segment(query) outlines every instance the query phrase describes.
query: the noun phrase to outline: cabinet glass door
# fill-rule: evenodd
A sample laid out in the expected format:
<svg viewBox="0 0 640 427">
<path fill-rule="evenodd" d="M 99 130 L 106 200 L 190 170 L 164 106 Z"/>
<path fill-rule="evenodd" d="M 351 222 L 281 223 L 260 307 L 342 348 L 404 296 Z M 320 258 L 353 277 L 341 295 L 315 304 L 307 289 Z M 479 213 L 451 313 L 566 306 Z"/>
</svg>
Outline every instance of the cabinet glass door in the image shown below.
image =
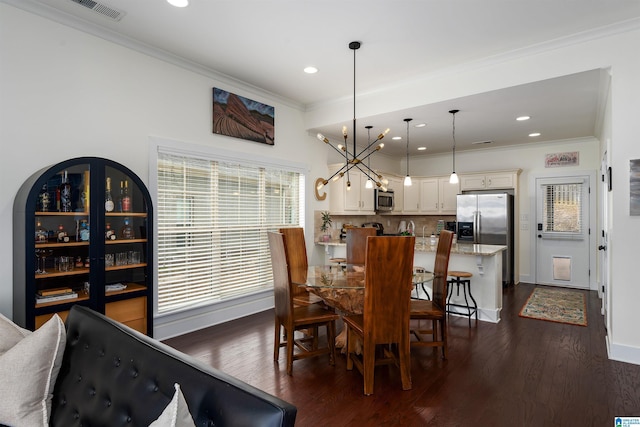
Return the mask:
<svg viewBox="0 0 640 427">
<path fill-rule="evenodd" d="M 35 210 L 33 218 L 33 263 L 31 268 L 35 284 L 35 303 L 36 314 L 42 313 L 42 317 L 36 315 L 36 327 L 50 317 L 47 313 L 64 304 L 77 302 L 89 299 L 92 291 L 89 280 L 90 268 L 90 225 L 93 219 L 90 214 L 90 165 L 85 163 L 71 165 L 42 177 L 39 182 L 39 190 L 31 195 L 35 200 Z"/>
<path fill-rule="evenodd" d="M 105 286 L 104 291 L 107 315 L 132 327 L 146 333 L 147 304 L 146 300 L 148 271 L 147 266 L 147 245 L 148 209 L 145 196 L 133 177 L 129 176 L 122 170 L 107 166 L 105 170 L 104 219 L 104 254 Z"/>
</svg>

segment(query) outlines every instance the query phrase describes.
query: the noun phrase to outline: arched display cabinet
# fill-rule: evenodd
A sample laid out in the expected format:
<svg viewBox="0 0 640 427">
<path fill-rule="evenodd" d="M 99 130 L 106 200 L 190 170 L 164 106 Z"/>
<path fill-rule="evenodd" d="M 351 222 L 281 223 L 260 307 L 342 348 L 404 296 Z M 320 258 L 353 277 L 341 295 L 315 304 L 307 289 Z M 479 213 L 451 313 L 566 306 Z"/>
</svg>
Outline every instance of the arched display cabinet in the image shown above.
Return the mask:
<svg viewBox="0 0 640 427">
<path fill-rule="evenodd" d="M 152 233 L 153 210 L 149 192 L 141 180 L 128 168 L 111 160 L 94 157 L 82 157 L 65 161 L 43 169 L 32 175 L 20 188 L 14 202 L 14 264 L 13 305 L 14 321 L 24 327 L 35 330 L 57 312 L 64 320 L 72 305 L 77 304 L 89 307 L 148 335 L 153 333 L 152 305 L 153 295 L 152 276 L 153 248 Z M 110 198 L 113 203 L 107 203 L 107 181 L 111 184 Z"/>
</svg>

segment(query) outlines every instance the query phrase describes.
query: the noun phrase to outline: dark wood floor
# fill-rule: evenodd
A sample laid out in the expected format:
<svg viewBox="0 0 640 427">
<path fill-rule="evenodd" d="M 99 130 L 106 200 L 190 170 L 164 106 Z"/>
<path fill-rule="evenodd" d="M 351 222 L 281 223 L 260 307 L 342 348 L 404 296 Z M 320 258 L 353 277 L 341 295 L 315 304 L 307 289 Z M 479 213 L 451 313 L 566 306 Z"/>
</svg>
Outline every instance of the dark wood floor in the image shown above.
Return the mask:
<svg viewBox="0 0 640 427">
<path fill-rule="evenodd" d="M 402 391 L 398 370 L 392 366 L 376 367 L 374 396 L 363 396 L 363 380 L 357 370 L 346 371 L 345 356 L 339 356 L 335 366 L 331 368 L 325 356 L 294 362 L 293 376 L 287 376 L 283 351 L 278 364 L 273 362 L 273 312 L 266 312 L 168 340 L 168 344 L 244 381 L 294 404 L 298 409 L 296 426 L 350 426 L 373 425 L 431 426 L 611 426 L 615 416 L 640 416 L 640 366 L 607 360 L 605 335 L 599 300 L 595 291 L 587 292 L 588 327 L 575 326 L 522 318 L 518 314 L 535 285 L 521 284 L 504 290 L 502 321 L 498 324 L 483 322 L 469 328 L 466 318 L 450 317 L 450 334 L 449 359 L 444 361 L 430 348 L 411 351 L 413 390 Z"/>
</svg>

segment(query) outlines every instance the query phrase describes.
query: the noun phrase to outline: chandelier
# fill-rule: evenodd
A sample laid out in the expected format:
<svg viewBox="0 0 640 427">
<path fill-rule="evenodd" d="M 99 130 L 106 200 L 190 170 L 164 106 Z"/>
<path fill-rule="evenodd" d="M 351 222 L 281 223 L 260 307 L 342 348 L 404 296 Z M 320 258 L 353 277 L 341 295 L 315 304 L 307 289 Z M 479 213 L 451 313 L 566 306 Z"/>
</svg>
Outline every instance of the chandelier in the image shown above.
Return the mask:
<svg viewBox="0 0 640 427">
<path fill-rule="evenodd" d="M 361 47 L 361 42 L 354 41 L 349 43 L 349 47 L 353 52 L 354 56 L 353 77 L 353 133 L 352 144 L 353 148 L 350 152 L 347 146 L 348 135 L 346 126 L 343 126 L 342 131 L 344 143 L 335 145 L 329 141 L 330 140 L 320 133 L 317 134 L 317 138 L 328 145 L 339 153 L 344 157 L 345 164 L 328 179 L 319 178 L 317 181 L 316 190 L 320 190 L 331 181 L 336 181 L 346 175 L 347 183 L 346 189 L 351 190 L 351 184 L 349 176 L 349 172 L 355 168 L 362 172 L 367 178 L 367 182 L 371 181 L 377 187 L 385 191 L 388 180 L 384 179 L 383 176 L 377 173 L 365 162 L 372 154 L 380 150 L 384 147 L 384 143 L 380 142 L 389 131 L 388 129 L 378 135 L 374 141 L 369 140 L 367 146 L 359 152 L 356 143 L 356 51 Z"/>
</svg>

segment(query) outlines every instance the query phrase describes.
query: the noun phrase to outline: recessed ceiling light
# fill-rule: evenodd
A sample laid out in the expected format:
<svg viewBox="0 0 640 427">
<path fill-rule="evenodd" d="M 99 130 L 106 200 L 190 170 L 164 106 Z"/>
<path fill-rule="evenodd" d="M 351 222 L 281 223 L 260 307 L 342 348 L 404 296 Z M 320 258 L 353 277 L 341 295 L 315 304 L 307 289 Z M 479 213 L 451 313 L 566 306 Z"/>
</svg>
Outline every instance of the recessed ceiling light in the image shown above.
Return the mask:
<svg viewBox="0 0 640 427">
<path fill-rule="evenodd" d="M 533 133 L 531 133 L 527 136 L 532 137 L 537 137 L 541 135 L 541 133 L 537 132 Z"/>
<path fill-rule="evenodd" d="M 304 72 L 308 74 L 314 74 L 318 72 L 318 70 L 317 68 L 312 66 L 309 66 L 304 68 Z"/>
<path fill-rule="evenodd" d="M 420 124 L 416 124 L 415 127 L 418 128 L 425 127 L 426 125 L 426 123 L 418 123 Z"/>
<path fill-rule="evenodd" d="M 394 136 L 396 137 L 392 137 L 392 140 L 400 140 L 403 138 L 399 136 Z"/>
<path fill-rule="evenodd" d="M 520 116 L 515 119 L 518 121 L 525 121 L 530 119 L 530 116 Z"/>
<path fill-rule="evenodd" d="M 188 6 L 189 2 L 188 0 L 167 0 L 167 2 L 173 6 L 182 8 Z"/>
<path fill-rule="evenodd" d="M 417 150 L 419 151 L 423 151 L 427 149 L 427 147 L 421 146 L 423 147 L 418 147 Z"/>
</svg>

